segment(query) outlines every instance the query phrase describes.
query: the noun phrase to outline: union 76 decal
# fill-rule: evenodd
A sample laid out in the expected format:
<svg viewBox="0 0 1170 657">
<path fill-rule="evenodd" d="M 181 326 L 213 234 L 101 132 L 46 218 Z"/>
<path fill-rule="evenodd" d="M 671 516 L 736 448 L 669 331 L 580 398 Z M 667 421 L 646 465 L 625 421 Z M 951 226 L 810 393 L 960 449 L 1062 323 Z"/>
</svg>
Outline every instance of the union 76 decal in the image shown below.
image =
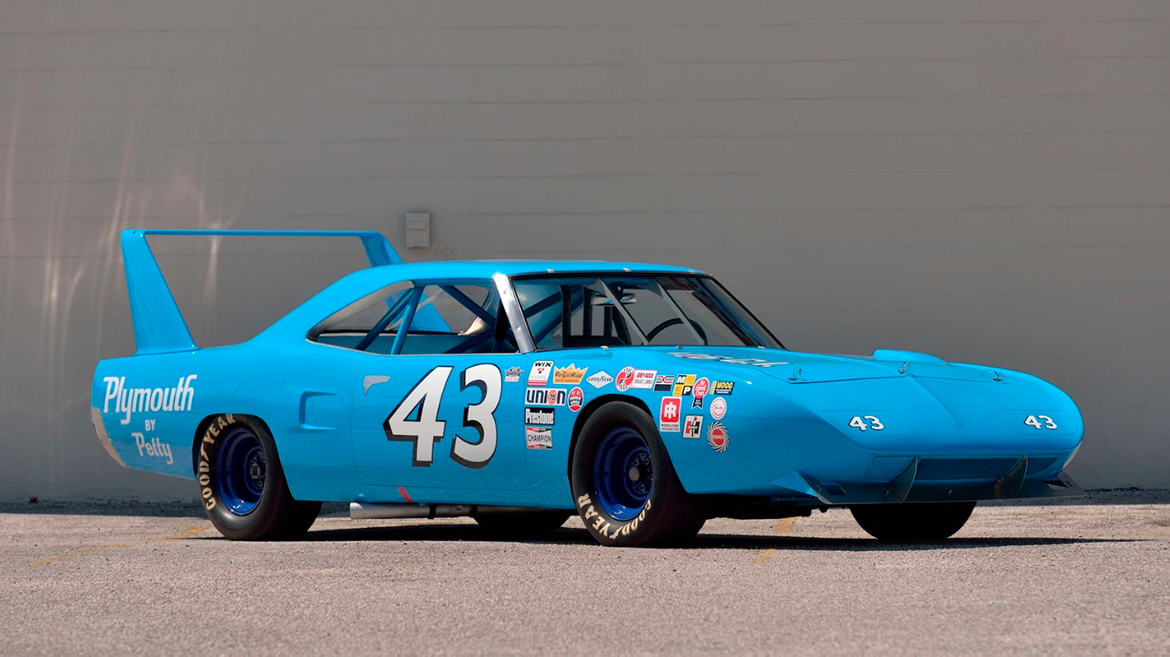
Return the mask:
<svg viewBox="0 0 1170 657">
<path fill-rule="evenodd" d="M 414 442 L 412 466 L 427 467 L 434 461 L 434 447 L 445 435 L 446 422 L 438 419 L 443 393 L 453 368 L 449 366 L 441 366 L 434 369 L 421 379 L 384 421 L 383 426 L 388 440 Z M 479 435 L 475 442 L 456 435 L 453 441 L 450 453 L 452 460 L 466 467 L 475 469 L 482 468 L 490 462 L 496 451 L 498 434 L 494 414 L 501 398 L 502 378 L 499 368 L 491 364 L 478 364 L 468 368 L 461 373 L 460 389 L 479 388 L 482 394 L 482 401 L 465 407 L 463 427 L 474 429 Z M 418 420 L 409 419 L 418 409 Z"/>
</svg>

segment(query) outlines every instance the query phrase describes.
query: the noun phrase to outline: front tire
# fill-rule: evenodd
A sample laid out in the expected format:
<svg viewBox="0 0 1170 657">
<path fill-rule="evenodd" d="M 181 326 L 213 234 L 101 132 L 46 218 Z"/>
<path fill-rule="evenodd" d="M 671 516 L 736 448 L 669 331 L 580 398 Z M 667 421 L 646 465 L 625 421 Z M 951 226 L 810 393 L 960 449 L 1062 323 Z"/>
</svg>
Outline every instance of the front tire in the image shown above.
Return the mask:
<svg viewBox="0 0 1170 657">
<path fill-rule="evenodd" d="M 305 502 L 294 500 L 288 489 L 273 438 L 261 421 L 249 416 L 226 414 L 212 418 L 196 447 L 196 478 L 207 516 L 219 532 L 231 540 L 293 540 L 304 534 L 316 519 L 322 502 Z"/>
<path fill-rule="evenodd" d="M 610 402 L 598 409 L 584 424 L 574 450 L 571 472 L 571 489 L 580 514 L 587 530 L 600 544 L 612 546 L 659 546 L 688 540 L 700 530 L 707 518 L 707 505 L 704 499 L 687 493 L 680 483 L 651 416 L 639 407 L 623 402 Z"/>
<path fill-rule="evenodd" d="M 879 540 L 893 542 L 942 540 L 950 537 L 961 529 L 970 517 L 977 503 L 967 502 L 879 504 L 850 507 L 851 512 L 862 529 Z"/>
</svg>

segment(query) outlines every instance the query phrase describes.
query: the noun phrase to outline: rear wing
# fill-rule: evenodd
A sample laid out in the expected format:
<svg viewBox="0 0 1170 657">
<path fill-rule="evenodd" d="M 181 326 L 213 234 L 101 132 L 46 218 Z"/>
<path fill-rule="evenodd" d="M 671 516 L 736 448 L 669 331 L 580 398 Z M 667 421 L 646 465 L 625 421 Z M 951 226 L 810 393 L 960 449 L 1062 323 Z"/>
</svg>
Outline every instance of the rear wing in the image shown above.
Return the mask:
<svg viewBox="0 0 1170 657">
<path fill-rule="evenodd" d="M 375 231 L 222 230 L 128 229 L 122 232 L 121 240 L 130 306 L 138 354 L 177 352 L 198 349 L 146 239 L 152 235 L 189 236 L 280 236 L 303 237 L 355 237 L 361 240 L 371 267 L 402 264 L 402 259 L 383 235 Z"/>
</svg>

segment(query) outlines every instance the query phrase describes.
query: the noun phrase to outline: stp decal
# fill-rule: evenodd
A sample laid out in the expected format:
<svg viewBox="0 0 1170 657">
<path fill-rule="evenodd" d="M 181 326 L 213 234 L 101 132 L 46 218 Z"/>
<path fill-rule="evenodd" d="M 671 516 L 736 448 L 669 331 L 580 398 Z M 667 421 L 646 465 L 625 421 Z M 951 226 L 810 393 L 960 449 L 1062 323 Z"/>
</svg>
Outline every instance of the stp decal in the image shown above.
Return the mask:
<svg viewBox="0 0 1170 657">
<path fill-rule="evenodd" d="M 615 381 L 615 386 L 618 391 L 626 391 L 632 387 L 635 377 L 635 368 L 627 366 L 620 371 Z"/>
<path fill-rule="evenodd" d="M 529 386 L 546 386 L 548 383 L 553 366 L 553 361 L 536 361 L 533 365 L 530 371 L 527 382 Z"/>
<path fill-rule="evenodd" d="M 659 429 L 663 432 L 680 432 L 681 397 L 666 397 L 661 400 Z"/>
<path fill-rule="evenodd" d="M 583 390 L 579 387 L 575 387 L 568 393 L 568 409 L 573 412 L 578 412 L 581 408 L 583 404 Z"/>
<path fill-rule="evenodd" d="M 682 437 L 688 439 L 697 439 L 701 436 L 702 426 L 704 421 L 704 417 L 700 415 L 687 415 L 683 426 Z"/>
<path fill-rule="evenodd" d="M 718 452 L 722 452 L 726 451 L 729 441 L 729 435 L 725 426 L 719 422 L 713 422 L 709 428 L 707 438 L 709 446 L 714 450 Z"/>
<path fill-rule="evenodd" d="M 712 419 L 719 420 L 723 419 L 727 411 L 727 401 L 722 397 L 717 397 L 710 403 L 710 412 Z"/>
</svg>

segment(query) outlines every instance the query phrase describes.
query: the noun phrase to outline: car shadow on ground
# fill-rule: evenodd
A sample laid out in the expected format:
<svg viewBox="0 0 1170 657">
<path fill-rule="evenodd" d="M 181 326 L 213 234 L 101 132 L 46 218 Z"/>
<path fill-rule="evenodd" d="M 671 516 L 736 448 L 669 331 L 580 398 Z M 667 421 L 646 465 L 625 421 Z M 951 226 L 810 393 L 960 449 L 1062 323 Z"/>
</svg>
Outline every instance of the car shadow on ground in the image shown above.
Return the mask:
<svg viewBox="0 0 1170 657">
<path fill-rule="evenodd" d="M 692 540 L 673 549 L 713 549 L 755 551 L 770 549 L 785 550 L 884 551 L 990 548 L 1021 546 L 1054 546 L 1080 544 L 1133 542 L 1141 539 L 1112 539 L 1065 537 L 958 537 L 947 540 L 906 543 L 885 543 L 869 538 L 832 538 L 723 534 L 700 534 Z M 309 542 L 398 541 L 491 542 L 560 545 L 598 545 L 584 529 L 564 528 L 538 538 L 492 535 L 473 524 L 431 524 L 321 529 L 308 532 L 300 541 Z"/>
</svg>

